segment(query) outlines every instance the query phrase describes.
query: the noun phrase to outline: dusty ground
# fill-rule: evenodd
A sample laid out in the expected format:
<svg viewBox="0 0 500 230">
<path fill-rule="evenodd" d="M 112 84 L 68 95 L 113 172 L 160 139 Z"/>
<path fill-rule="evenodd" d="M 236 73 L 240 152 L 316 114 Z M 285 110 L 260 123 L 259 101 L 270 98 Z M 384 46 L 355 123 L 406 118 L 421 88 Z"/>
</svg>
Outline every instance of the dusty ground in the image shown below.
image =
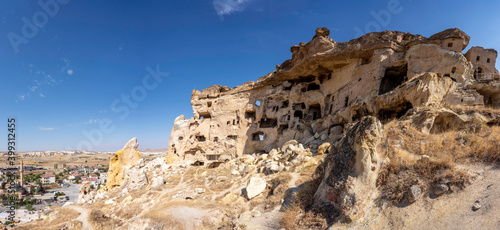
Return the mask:
<svg viewBox="0 0 500 230">
<path fill-rule="evenodd" d="M 491 166 L 477 165 L 466 167 L 480 175 L 474 180 L 474 182 L 463 190 L 444 195 L 437 197 L 432 197 L 426 196 L 411 205 L 398 207 L 387 204 L 379 204 L 381 207 L 386 206 L 386 208 L 373 208 L 368 216 L 362 220 L 347 225 L 337 224 L 329 229 L 427 229 L 500 229 L 500 168 Z M 473 211 L 472 207 L 476 201 L 480 201 L 481 207 L 478 211 Z"/>
</svg>

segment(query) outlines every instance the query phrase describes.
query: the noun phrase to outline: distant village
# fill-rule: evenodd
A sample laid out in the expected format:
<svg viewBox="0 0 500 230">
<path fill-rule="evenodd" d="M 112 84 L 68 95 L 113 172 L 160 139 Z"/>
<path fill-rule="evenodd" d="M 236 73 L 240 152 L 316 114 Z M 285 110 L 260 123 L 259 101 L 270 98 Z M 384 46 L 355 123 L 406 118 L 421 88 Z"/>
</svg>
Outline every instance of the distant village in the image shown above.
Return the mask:
<svg viewBox="0 0 500 230">
<path fill-rule="evenodd" d="M 43 207 L 55 205 L 62 205 L 70 199 L 65 193 L 58 191 L 75 185 L 89 182 L 91 189 L 98 189 L 106 184 L 107 174 L 107 166 L 99 165 L 89 166 L 83 165 L 79 166 L 75 165 L 61 165 L 55 164 L 54 169 L 50 169 L 28 165 L 24 165 L 22 161 L 19 167 L 0 168 L 0 198 L 2 201 L 1 205 L 0 222 L 5 222 L 9 216 L 8 213 L 4 213 L 7 209 L 6 204 L 10 201 L 7 192 L 8 187 L 7 180 L 8 176 L 14 174 L 16 179 L 15 186 L 15 194 L 18 198 L 18 202 L 16 208 L 21 210 L 30 214 L 36 214 L 36 212 L 40 212 Z M 24 220 L 20 219 L 20 221 L 30 221 L 34 218 L 30 217 Z M 78 190 L 75 187 L 77 195 Z M 76 202 L 76 200 L 71 201 Z"/>
</svg>

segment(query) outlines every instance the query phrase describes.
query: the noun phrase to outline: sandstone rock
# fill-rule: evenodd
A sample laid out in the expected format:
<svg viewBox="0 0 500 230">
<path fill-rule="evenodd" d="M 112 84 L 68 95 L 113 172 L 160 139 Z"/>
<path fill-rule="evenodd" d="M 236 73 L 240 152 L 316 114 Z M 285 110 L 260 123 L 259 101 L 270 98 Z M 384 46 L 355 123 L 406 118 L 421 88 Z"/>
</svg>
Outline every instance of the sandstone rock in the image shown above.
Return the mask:
<svg viewBox="0 0 500 230">
<path fill-rule="evenodd" d="M 240 172 L 237 170 L 232 170 L 231 173 L 231 175 L 236 176 L 240 175 Z"/>
<path fill-rule="evenodd" d="M 273 149 L 269 152 L 268 156 L 271 158 L 275 157 L 274 156 L 278 154 L 278 151 L 275 149 Z"/>
<path fill-rule="evenodd" d="M 134 191 L 143 188 L 147 183 L 148 185 L 148 179 L 146 174 L 144 170 L 142 169 L 132 169 L 134 170 L 129 170 L 127 173 L 129 180 L 127 184 L 127 187 L 129 191 Z"/>
<path fill-rule="evenodd" d="M 80 188 L 77 203 L 86 203 L 92 200 L 93 198 L 93 197 L 91 193 L 90 183 L 89 182 L 84 182 Z"/>
<path fill-rule="evenodd" d="M 499 74 L 495 67 L 496 51 L 474 47 L 465 55 L 461 52 L 470 39 L 464 32 L 456 28 L 443 31 L 428 38 L 418 35 L 396 31 L 373 32 L 347 42 L 338 43 L 329 37 L 328 29 L 319 27 L 311 41 L 291 47 L 291 59 L 284 62 L 274 71 L 254 81 L 232 88 L 217 85 L 201 90 L 193 90 L 191 100 L 194 116 L 191 120 L 179 115 L 174 122 L 169 142 L 169 156 L 174 155 L 187 162 L 226 161 L 249 154 L 269 152 L 272 159 L 278 151 L 271 151 L 281 146 L 286 155 L 290 145 L 297 146 L 297 141 L 313 148 L 326 140 L 335 145 L 350 123 L 359 121 L 362 117 L 370 115 L 382 120 L 388 120 L 408 114 L 421 107 L 462 105 L 481 106 L 485 104 L 500 108 L 500 102 L 497 97 L 500 93 L 500 88 L 496 82 Z M 423 132 L 433 132 L 441 130 L 456 122 L 466 125 L 473 121 L 489 122 L 479 116 L 466 118 L 452 114 L 436 114 L 436 116 L 425 116 L 417 122 Z M 490 57 L 490 62 L 476 61 L 476 56 Z M 453 119 L 445 123 L 448 115 Z"/>
<path fill-rule="evenodd" d="M 448 185 L 444 184 L 437 184 L 434 189 L 434 194 L 438 195 L 438 196 L 443 194 L 447 192 L 448 192 L 449 188 Z"/>
<path fill-rule="evenodd" d="M 419 186 L 417 185 L 412 185 L 409 190 L 407 198 L 408 202 L 413 203 L 419 199 L 420 199 L 421 194 L 422 192 Z"/>
<path fill-rule="evenodd" d="M 263 178 L 253 177 L 249 179 L 249 180 L 246 187 L 246 193 L 247 197 L 249 200 L 255 197 L 264 191 L 266 187 L 266 180 Z"/>
<path fill-rule="evenodd" d="M 321 155 L 329 153 L 331 144 L 328 142 L 324 142 L 326 143 L 321 144 L 318 149 L 318 155 Z"/>
<path fill-rule="evenodd" d="M 140 153 L 139 153 L 137 140 L 134 136 L 130 141 L 129 140 L 122 150 L 117 151 L 114 156 L 110 160 L 109 171 L 108 171 L 106 187 L 110 189 L 117 186 L 121 186 L 123 182 L 127 181 L 127 171 L 141 159 Z"/>
<path fill-rule="evenodd" d="M 341 144 L 335 150 L 336 154 L 328 155 L 324 178 L 317 190 L 314 199 L 315 205 L 328 204 L 332 205 L 342 211 L 342 214 L 346 220 L 353 221 L 361 217 L 364 213 L 365 209 L 374 198 L 376 187 L 376 180 L 380 166 L 380 162 L 376 147 L 383 137 L 383 127 L 379 120 L 374 117 L 366 116 L 359 122 L 350 128 L 341 140 Z"/>
<path fill-rule="evenodd" d="M 196 188 L 195 191 L 195 193 L 200 194 L 201 194 L 205 193 L 205 189 L 203 188 Z"/>
<path fill-rule="evenodd" d="M 157 188 L 162 186 L 165 182 L 164 178 L 161 176 L 157 176 L 159 177 L 156 177 L 152 179 L 151 188 Z"/>
</svg>

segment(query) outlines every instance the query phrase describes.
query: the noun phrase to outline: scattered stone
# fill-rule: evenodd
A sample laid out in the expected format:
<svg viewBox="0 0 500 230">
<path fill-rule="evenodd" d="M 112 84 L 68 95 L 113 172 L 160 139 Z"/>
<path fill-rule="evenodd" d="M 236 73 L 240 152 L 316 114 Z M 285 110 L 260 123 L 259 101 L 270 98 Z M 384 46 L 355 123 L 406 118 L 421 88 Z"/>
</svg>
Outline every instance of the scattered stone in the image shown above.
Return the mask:
<svg viewBox="0 0 500 230">
<path fill-rule="evenodd" d="M 473 211 L 477 211 L 478 210 L 481 208 L 481 205 L 479 201 L 478 200 L 473 204 L 472 209 Z"/>
<path fill-rule="evenodd" d="M 196 188 L 195 191 L 195 193 L 200 194 L 206 193 L 204 192 L 207 191 L 203 188 Z"/>
<path fill-rule="evenodd" d="M 249 180 L 246 187 L 246 193 L 247 197 L 249 200 L 255 197 L 264 191 L 266 187 L 266 180 L 263 178 L 253 177 L 249 179 Z"/>
<path fill-rule="evenodd" d="M 156 177 L 152 179 L 152 183 L 151 186 L 152 188 L 156 188 L 161 186 L 163 185 L 165 181 L 163 177 L 161 176 L 157 177 Z"/>
<path fill-rule="evenodd" d="M 407 195 L 407 200 L 411 203 L 413 203 L 419 199 L 421 195 L 421 190 L 418 185 L 412 185 L 409 190 L 408 197 Z"/>
<path fill-rule="evenodd" d="M 440 184 L 436 185 L 436 186 L 434 190 L 435 195 L 441 195 L 445 193 L 449 190 L 449 187 L 445 184 Z"/>
</svg>

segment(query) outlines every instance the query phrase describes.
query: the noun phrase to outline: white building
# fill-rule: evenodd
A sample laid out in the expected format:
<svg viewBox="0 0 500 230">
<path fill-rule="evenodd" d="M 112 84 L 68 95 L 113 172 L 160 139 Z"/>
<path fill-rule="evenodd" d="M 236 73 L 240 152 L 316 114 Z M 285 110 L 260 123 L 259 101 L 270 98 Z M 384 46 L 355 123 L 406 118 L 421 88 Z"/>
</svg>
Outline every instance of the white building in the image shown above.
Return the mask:
<svg viewBox="0 0 500 230">
<path fill-rule="evenodd" d="M 51 174 L 45 174 L 41 176 L 42 182 L 44 184 L 54 183 L 56 182 L 55 177 L 55 175 Z"/>
</svg>

